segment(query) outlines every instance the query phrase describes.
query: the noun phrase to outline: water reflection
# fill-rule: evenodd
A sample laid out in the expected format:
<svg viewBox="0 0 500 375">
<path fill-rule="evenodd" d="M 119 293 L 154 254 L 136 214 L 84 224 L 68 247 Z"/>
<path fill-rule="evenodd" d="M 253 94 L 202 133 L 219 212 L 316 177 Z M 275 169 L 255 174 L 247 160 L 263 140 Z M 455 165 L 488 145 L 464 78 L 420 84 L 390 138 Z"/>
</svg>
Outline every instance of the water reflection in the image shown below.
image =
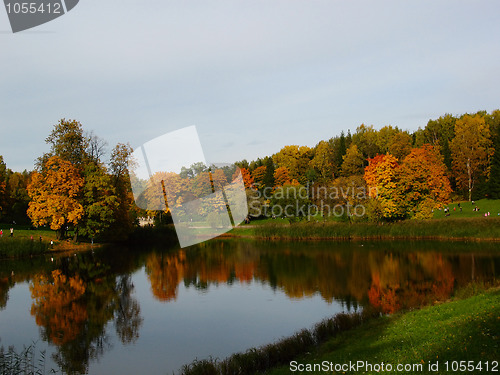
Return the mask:
<svg viewBox="0 0 500 375">
<path fill-rule="evenodd" d="M 208 298 L 212 289 L 220 285 L 240 284 L 257 291 L 260 286 L 270 287 L 293 301 L 319 295 L 327 303 L 341 302 L 347 310 L 369 307 L 388 313 L 450 298 L 456 289 L 465 286 L 472 281 L 491 281 L 498 277 L 500 257 L 493 252 L 495 245 L 452 244 L 432 243 L 365 242 L 361 243 L 283 243 L 232 241 L 213 241 L 183 250 L 157 251 L 143 251 L 118 248 L 98 252 L 59 257 L 53 261 L 46 259 L 0 263 L 0 309 L 9 309 L 9 292 L 17 283 L 28 282 L 31 301 L 31 314 L 40 330 L 40 338 L 54 347 L 51 359 L 66 373 L 87 373 L 90 365 L 119 343 L 125 345 L 138 345 L 144 320 L 140 304 L 134 293 L 134 274 L 144 271 L 153 298 L 161 304 L 178 304 L 180 288 L 193 290 Z M 301 324 L 294 329 L 304 328 Z M 469 252 L 453 250 L 474 250 Z"/>
<path fill-rule="evenodd" d="M 495 269 L 498 269 L 498 257 L 467 254 L 454 254 L 431 251 L 407 252 L 379 251 L 383 243 L 371 244 L 375 249 L 345 249 L 346 244 L 336 244 L 339 248 L 334 251 L 321 244 L 305 249 L 303 244 L 296 245 L 284 243 L 277 245 L 231 242 L 220 242 L 218 246 L 202 244 L 196 248 L 169 253 L 150 253 L 146 260 L 146 272 L 151 283 L 151 291 L 158 300 L 166 302 L 176 299 L 178 287 L 182 284 L 204 290 L 211 284 L 258 281 L 283 291 L 290 298 L 300 299 L 319 293 L 326 302 L 337 300 L 345 303 L 348 308 L 368 305 L 385 313 L 393 313 L 399 310 L 420 306 L 433 301 L 441 301 L 450 298 L 457 287 L 463 286 L 475 279 L 490 280 L 496 276 Z"/>
<path fill-rule="evenodd" d="M 58 268 L 49 273 L 39 273 L 34 275 L 30 283 L 30 290 L 33 301 L 30 313 L 35 317 L 37 325 L 41 327 L 41 339 L 56 345 L 57 349 L 53 356 L 53 360 L 65 373 L 86 373 L 90 360 L 96 360 L 112 347 L 112 342 L 108 339 L 107 324 L 113 321 L 117 336 L 123 344 L 133 343 L 139 336 L 139 332 L 142 321 L 140 306 L 131 295 L 134 288 L 129 274 L 117 275 L 110 271 L 110 267 L 97 259 L 91 254 L 58 259 Z"/>
</svg>

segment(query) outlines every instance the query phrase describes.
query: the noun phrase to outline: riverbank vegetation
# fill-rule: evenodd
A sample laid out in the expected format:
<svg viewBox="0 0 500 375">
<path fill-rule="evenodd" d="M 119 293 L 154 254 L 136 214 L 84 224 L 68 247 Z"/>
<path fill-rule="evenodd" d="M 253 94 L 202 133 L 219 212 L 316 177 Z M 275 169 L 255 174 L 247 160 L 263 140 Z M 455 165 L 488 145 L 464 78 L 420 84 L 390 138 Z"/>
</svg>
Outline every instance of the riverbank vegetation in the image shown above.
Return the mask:
<svg viewBox="0 0 500 375">
<path fill-rule="evenodd" d="M 254 236 L 260 238 L 286 240 L 298 239 L 302 240 L 321 239 L 442 239 L 469 240 L 500 240 L 500 218 L 496 217 L 486 219 L 477 218 L 451 219 L 452 218 L 419 221 L 409 220 L 392 223 L 383 223 L 361 222 L 356 223 L 334 222 L 317 222 L 307 221 L 289 224 L 281 222 L 275 224 L 268 222 L 262 225 L 247 226 L 233 231 L 233 235 Z"/>
</svg>

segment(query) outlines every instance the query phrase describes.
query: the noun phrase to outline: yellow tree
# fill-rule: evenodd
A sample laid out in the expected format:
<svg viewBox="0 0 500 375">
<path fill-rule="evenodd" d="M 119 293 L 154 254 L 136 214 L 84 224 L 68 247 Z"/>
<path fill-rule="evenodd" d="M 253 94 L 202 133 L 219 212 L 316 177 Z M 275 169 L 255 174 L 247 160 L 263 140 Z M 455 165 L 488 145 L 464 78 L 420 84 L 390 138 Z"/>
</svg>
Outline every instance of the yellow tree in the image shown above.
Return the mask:
<svg viewBox="0 0 500 375">
<path fill-rule="evenodd" d="M 471 116 L 465 115 L 455 123 L 455 136 L 451 142 L 450 147 L 452 154 L 452 169 L 457 182 L 458 187 L 468 192 L 468 200 L 472 201 L 472 193 L 478 181 L 482 176 L 486 175 L 488 166 L 491 149 L 491 143 L 489 127 L 486 123 L 484 118 L 479 115 Z"/>
<path fill-rule="evenodd" d="M 399 181 L 399 172 L 398 174 L 399 165 L 397 159 L 389 154 L 384 155 L 378 155 L 372 159 L 368 159 L 369 164 L 365 169 L 364 178 L 369 189 L 369 195 L 372 200 L 371 203 L 370 211 L 378 213 L 370 216 L 391 220 L 404 218 L 406 214 L 406 207 L 404 196 L 398 187 Z"/>
<path fill-rule="evenodd" d="M 273 160 L 277 167 L 285 167 L 288 169 L 291 179 L 294 180 L 294 179 L 303 184 L 307 183 L 307 178 L 306 173 L 309 167 L 309 163 L 312 155 L 312 149 L 306 146 L 289 145 L 284 147 L 277 153 L 273 155 Z"/>
<path fill-rule="evenodd" d="M 325 141 L 320 141 L 316 147 L 313 159 L 309 163 L 310 167 L 316 170 L 320 177 L 320 182 L 330 182 L 333 178 L 333 171 L 334 167 L 332 162 L 334 157 L 333 150 L 329 143 Z"/>
<path fill-rule="evenodd" d="M 84 213 L 83 206 L 78 202 L 78 197 L 84 184 L 84 180 L 80 175 L 77 169 L 69 162 L 64 160 L 57 156 L 52 156 L 44 165 L 41 172 L 34 172 L 31 183 L 28 186 L 28 194 L 32 200 L 31 201 L 27 212 L 34 225 L 38 226 L 42 225 L 49 224 L 50 228 L 58 232 L 58 237 L 61 237 L 64 232 L 66 225 L 70 224 L 77 225 Z"/>
<path fill-rule="evenodd" d="M 358 149 L 358 148 L 355 144 L 351 144 L 346 153 L 343 157 L 342 170 L 343 175 L 346 176 L 358 175 L 363 174 L 364 168 L 364 164 L 365 158 L 364 160 L 362 153 Z"/>
</svg>

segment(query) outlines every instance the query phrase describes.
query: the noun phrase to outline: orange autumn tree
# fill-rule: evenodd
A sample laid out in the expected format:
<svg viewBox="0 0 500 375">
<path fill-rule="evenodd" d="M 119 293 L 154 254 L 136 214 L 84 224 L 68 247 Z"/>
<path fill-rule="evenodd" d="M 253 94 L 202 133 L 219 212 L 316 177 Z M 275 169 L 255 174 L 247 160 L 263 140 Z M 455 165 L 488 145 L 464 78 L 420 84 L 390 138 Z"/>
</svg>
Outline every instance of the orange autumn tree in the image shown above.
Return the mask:
<svg viewBox="0 0 500 375">
<path fill-rule="evenodd" d="M 251 174 L 247 168 L 240 168 L 239 170 L 241 173 L 242 178 L 246 189 L 251 188 L 254 182 L 254 179 Z M 232 178 L 232 180 L 234 180 L 239 177 L 238 170 L 236 170 L 233 175 Z"/>
<path fill-rule="evenodd" d="M 52 156 L 43 166 L 41 172 L 34 172 L 31 183 L 27 186 L 28 194 L 31 199 L 27 213 L 34 225 L 38 226 L 49 224 L 50 228 L 57 231 L 58 237 L 62 236 L 65 226 L 70 223 L 76 226 L 84 213 L 83 207 L 78 200 L 84 181 L 77 169 L 68 161 L 64 160 L 57 156 Z"/>
<path fill-rule="evenodd" d="M 414 148 L 411 152 L 404 160 L 399 171 L 399 187 L 405 197 L 409 216 L 416 219 L 426 219 L 431 218 L 433 209 L 441 207 L 448 202 L 452 191 L 449 180 L 446 175 L 446 167 L 442 157 L 436 148 L 428 144 L 418 148 Z"/>
<path fill-rule="evenodd" d="M 395 157 L 389 154 L 385 155 L 378 155 L 374 158 L 368 160 L 370 164 L 365 169 L 364 177 L 369 189 L 371 201 L 371 211 L 372 218 L 391 220 L 408 218 L 423 219 L 432 217 L 432 210 L 447 203 L 452 191 L 446 173 L 446 167 L 437 149 L 429 145 L 425 145 L 419 148 L 414 148 L 400 166 Z"/>
<path fill-rule="evenodd" d="M 275 183 L 275 187 L 278 187 L 283 186 L 286 184 L 290 184 L 290 180 L 289 173 L 288 169 L 285 167 L 280 167 L 275 170 L 274 175 Z"/>
</svg>

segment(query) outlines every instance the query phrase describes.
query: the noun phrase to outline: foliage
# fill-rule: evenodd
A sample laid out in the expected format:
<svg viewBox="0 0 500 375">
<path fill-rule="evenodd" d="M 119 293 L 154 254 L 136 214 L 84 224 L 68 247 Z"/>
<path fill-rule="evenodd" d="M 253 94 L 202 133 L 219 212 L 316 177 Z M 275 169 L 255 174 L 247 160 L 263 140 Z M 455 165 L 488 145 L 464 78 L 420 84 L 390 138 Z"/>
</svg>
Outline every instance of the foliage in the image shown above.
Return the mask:
<svg viewBox="0 0 500 375">
<path fill-rule="evenodd" d="M 410 217 L 418 219 L 426 219 L 431 218 L 433 214 L 433 210 L 441 207 L 448 202 L 451 192 L 450 182 L 446 176 L 446 168 L 440 155 L 438 150 L 428 144 L 421 147 L 413 149 L 409 155 L 404 160 L 399 171 L 399 187 L 402 191 L 408 208 Z"/>
<path fill-rule="evenodd" d="M 397 159 L 388 153 L 387 155 L 380 155 L 368 160 L 369 164 L 365 169 L 364 177 L 369 189 L 369 196 L 373 199 L 377 200 L 380 206 L 380 210 L 383 218 L 389 220 L 401 219 L 405 217 L 407 212 L 406 202 L 403 193 L 399 188 L 399 182 L 400 176 L 398 172 L 399 166 Z"/>
<path fill-rule="evenodd" d="M 255 185 L 260 189 L 265 187 L 264 180 L 266 176 L 267 172 L 267 167 L 265 166 L 258 166 L 252 173 L 253 180 Z"/>
<path fill-rule="evenodd" d="M 455 136 L 451 142 L 450 147 L 453 157 L 453 172 L 457 182 L 458 187 L 467 193 L 470 202 L 472 199 L 472 194 L 481 176 L 487 175 L 488 163 L 491 152 L 490 145 L 491 147 L 490 132 L 484 118 L 478 115 L 472 116 L 466 115 L 461 119 L 457 120 L 455 124 Z"/>
<path fill-rule="evenodd" d="M 39 226 L 49 224 L 51 229 L 63 232 L 67 224 L 77 225 L 84 213 L 84 209 L 78 199 L 78 197 L 84 184 L 84 180 L 80 175 L 77 169 L 69 162 L 64 160 L 57 156 L 53 156 L 45 163 L 41 173 L 37 172 L 34 173 L 31 182 L 28 186 L 28 193 L 32 200 L 29 205 L 28 214 L 35 225 Z"/>
<path fill-rule="evenodd" d="M 369 165 L 365 170 L 364 177 L 370 190 L 370 197 L 377 202 L 370 205 L 369 212 L 371 218 L 376 220 L 381 217 L 388 220 L 400 219 L 408 217 L 419 219 L 431 218 L 433 210 L 448 202 L 451 192 L 450 184 L 446 174 L 446 168 L 438 151 L 430 145 L 423 145 L 422 147 L 413 149 L 400 165 L 395 157 L 389 154 L 385 155 L 379 155 L 369 161 Z"/>
<path fill-rule="evenodd" d="M 307 180 L 306 173 L 309 168 L 309 164 L 312 154 L 312 150 L 306 146 L 291 145 L 283 147 L 278 153 L 273 155 L 273 160 L 277 167 L 286 167 L 290 174 L 290 178 L 293 180 L 297 180 L 301 184 L 306 184 Z"/>
<path fill-rule="evenodd" d="M 275 170 L 274 174 L 275 186 L 278 187 L 282 186 L 286 184 L 290 184 L 290 180 L 289 173 L 288 169 L 285 167 L 280 167 Z"/>
<path fill-rule="evenodd" d="M 381 151 L 378 145 L 378 136 L 377 132 L 372 125 L 368 126 L 361 124 L 356 130 L 352 137 L 352 141 L 358 148 L 365 158 L 373 158 Z"/>
<path fill-rule="evenodd" d="M 107 174 L 103 167 L 94 163 L 85 164 L 84 173 L 83 199 L 84 215 L 80 224 L 80 230 L 82 235 L 93 238 L 104 232 L 115 220 L 114 212 L 116 211 L 119 205 L 118 198 L 115 193 L 115 189 L 113 185 L 111 176 Z"/>
<path fill-rule="evenodd" d="M 493 139 L 494 151 L 493 155 L 491 159 L 491 164 L 489 180 L 488 187 L 488 194 L 490 198 L 495 199 L 500 199 L 500 126 L 497 126 L 493 135 Z M 499 112 L 499 118 L 500 116 L 500 110 Z"/>
<path fill-rule="evenodd" d="M 243 180 L 245 187 L 245 188 L 249 188 L 253 186 L 254 180 L 254 179 L 247 168 L 243 168 L 243 166 L 240 170 Z M 233 181 L 236 177 L 237 179 L 237 171 L 233 175 L 232 177 Z"/>
<path fill-rule="evenodd" d="M 343 158 L 342 171 L 343 176 L 349 176 L 363 174 L 364 168 L 364 160 L 363 155 L 359 152 L 358 147 L 353 143 L 348 149 L 346 153 Z"/>
<path fill-rule="evenodd" d="M 333 150 L 328 142 L 324 141 L 320 141 L 316 147 L 314 151 L 314 156 L 309 163 L 310 167 L 314 169 L 319 177 L 319 181 L 324 183 L 332 180 L 334 175 L 334 170 L 333 161 L 334 155 Z"/>
<path fill-rule="evenodd" d="M 307 189 L 301 185 L 286 184 L 281 187 L 277 187 L 271 199 L 271 211 L 273 216 L 280 217 L 300 218 L 308 215 L 309 198 Z"/>
<path fill-rule="evenodd" d="M 49 157 L 57 156 L 64 160 L 65 160 L 76 166 L 80 166 L 88 160 L 87 148 L 90 141 L 84 136 L 84 132 L 81 123 L 75 120 L 71 120 L 61 119 L 54 127 L 51 133 L 45 140 L 51 147 L 50 152 L 38 159 L 38 166 L 42 169 Z"/>
<path fill-rule="evenodd" d="M 406 132 L 399 132 L 394 134 L 390 140 L 388 147 L 388 152 L 394 156 L 400 161 L 404 159 L 411 151 L 412 145 L 412 137 Z"/>
</svg>

